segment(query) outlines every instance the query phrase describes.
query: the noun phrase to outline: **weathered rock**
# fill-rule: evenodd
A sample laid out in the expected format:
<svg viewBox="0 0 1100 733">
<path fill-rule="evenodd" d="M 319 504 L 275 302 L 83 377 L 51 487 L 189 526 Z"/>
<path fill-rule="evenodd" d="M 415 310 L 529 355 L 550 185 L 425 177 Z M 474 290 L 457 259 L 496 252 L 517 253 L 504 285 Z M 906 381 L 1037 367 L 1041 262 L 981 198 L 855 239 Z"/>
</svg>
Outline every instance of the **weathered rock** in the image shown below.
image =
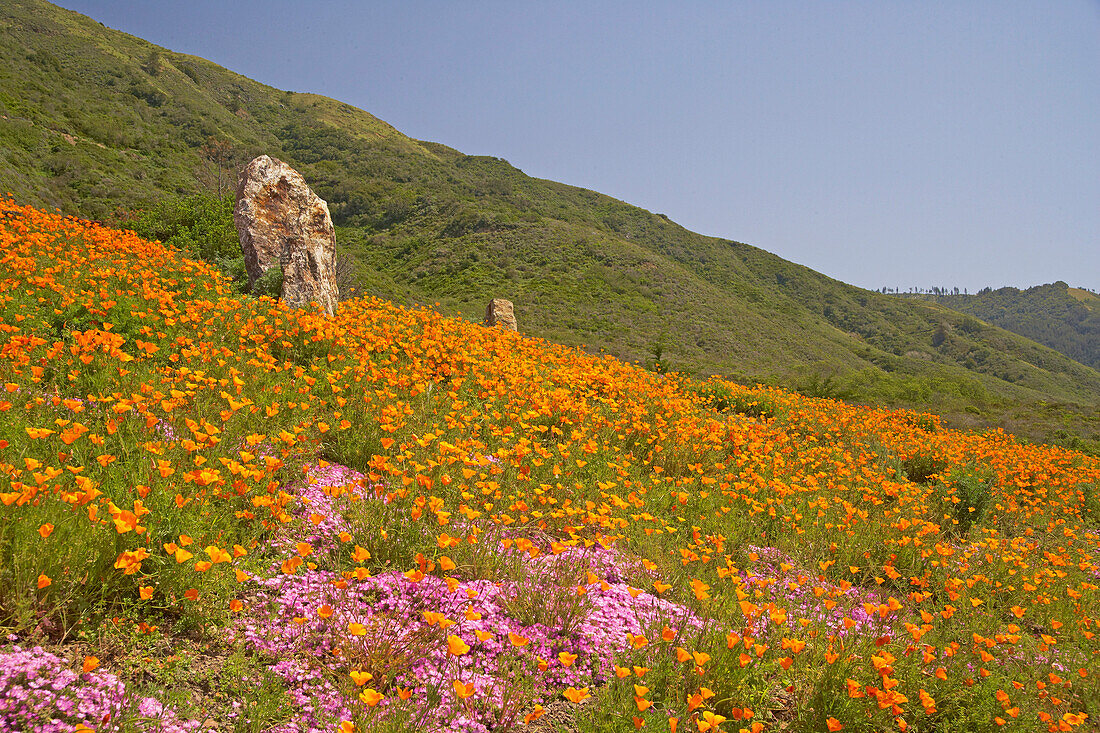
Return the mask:
<svg viewBox="0 0 1100 733">
<path fill-rule="evenodd" d="M 492 298 L 487 307 L 485 319 L 485 325 L 490 327 L 499 325 L 506 330 L 517 331 L 518 327 L 514 311 L 514 307 L 511 301 L 499 298 Z"/>
<path fill-rule="evenodd" d="M 326 202 L 313 192 L 300 174 L 284 162 L 263 155 L 248 163 L 239 177 L 234 218 L 245 260 L 245 265 L 251 284 L 272 267 L 281 266 L 283 275 L 280 299 L 289 306 L 303 309 L 316 302 L 329 316 L 334 313 L 338 300 L 336 277 L 335 232 Z"/>
</svg>

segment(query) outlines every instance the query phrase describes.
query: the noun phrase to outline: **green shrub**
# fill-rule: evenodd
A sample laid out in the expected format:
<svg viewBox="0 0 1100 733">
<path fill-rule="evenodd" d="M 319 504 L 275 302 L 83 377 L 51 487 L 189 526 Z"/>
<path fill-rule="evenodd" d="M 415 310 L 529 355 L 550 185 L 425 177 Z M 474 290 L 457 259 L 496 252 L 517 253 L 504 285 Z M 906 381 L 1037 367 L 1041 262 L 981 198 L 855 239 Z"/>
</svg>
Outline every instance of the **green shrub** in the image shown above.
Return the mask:
<svg viewBox="0 0 1100 733">
<path fill-rule="evenodd" d="M 924 484 L 929 482 L 933 476 L 945 470 L 948 464 L 942 459 L 930 454 L 916 454 L 903 460 L 901 466 L 907 479 L 914 483 Z"/>
<path fill-rule="evenodd" d="M 719 412 L 731 411 L 751 417 L 769 419 L 775 417 L 779 410 L 774 400 L 769 396 L 757 391 L 735 393 L 729 386 L 719 383 L 707 383 L 694 388 L 695 392 L 701 396 L 709 407 Z"/>
<path fill-rule="evenodd" d="M 980 524 L 985 517 L 992 502 L 993 491 L 996 475 L 990 468 L 973 463 L 953 469 L 944 479 L 944 486 L 947 491 L 947 495 L 954 503 L 954 518 L 958 523 L 959 532 L 965 534 L 975 524 Z"/>
<path fill-rule="evenodd" d="M 904 422 L 923 432 L 930 433 L 938 432 L 940 429 L 940 422 L 937 416 L 927 413 L 911 413 L 903 418 Z"/>
<path fill-rule="evenodd" d="M 219 259 L 216 263 L 219 270 L 228 278 L 234 282 L 238 291 L 242 293 L 249 292 L 249 283 L 243 255 L 235 257 Z"/>
<path fill-rule="evenodd" d="M 189 256 L 215 264 L 225 260 L 232 260 L 241 256 L 240 240 L 233 221 L 234 197 L 230 195 L 219 197 L 209 193 L 203 193 L 162 202 L 143 212 L 137 220 L 130 223 L 135 232 L 146 239 L 157 240 L 186 252 Z"/>
<path fill-rule="evenodd" d="M 281 295 L 283 280 L 283 271 L 281 265 L 273 265 L 258 278 L 252 282 L 251 289 L 251 293 L 257 297 L 265 295 L 277 300 Z"/>
<path fill-rule="evenodd" d="M 153 87 L 148 83 L 137 81 L 133 81 L 129 91 L 134 96 L 144 101 L 151 107 L 160 107 L 168 101 L 167 95 Z"/>
<path fill-rule="evenodd" d="M 946 342 L 948 337 L 948 333 L 945 325 L 941 323 L 936 328 L 933 333 L 931 340 L 932 346 L 938 348 Z"/>
<path fill-rule="evenodd" d="M 651 371 L 661 374 L 667 373 L 669 370 L 667 364 L 663 358 L 665 347 L 663 341 L 656 341 L 649 348 L 650 359 L 645 363 L 645 367 Z"/>
</svg>

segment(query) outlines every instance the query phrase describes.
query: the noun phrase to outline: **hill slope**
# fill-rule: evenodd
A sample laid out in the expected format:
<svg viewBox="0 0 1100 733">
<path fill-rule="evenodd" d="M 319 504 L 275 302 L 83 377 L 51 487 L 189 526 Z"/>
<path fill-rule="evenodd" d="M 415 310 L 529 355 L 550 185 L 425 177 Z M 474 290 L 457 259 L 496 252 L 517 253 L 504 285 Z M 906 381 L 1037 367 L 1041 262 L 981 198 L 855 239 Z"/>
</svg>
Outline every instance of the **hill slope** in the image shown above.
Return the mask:
<svg viewBox="0 0 1100 733">
<path fill-rule="evenodd" d="M 933 415 L 858 407 L 766 388 L 661 375 L 609 358 L 367 297 L 346 302 L 331 319 L 237 292 L 211 267 L 132 234 L 0 202 L 0 626 L 0 731 L 337 731 L 341 733 L 489 733 L 734 731 L 742 719 L 756 731 L 872 733 L 885 730 L 998 732 L 1094 731 L 1100 707 L 1096 628 L 1100 620 L 1100 460 L 1052 446 L 1022 445 L 997 430 L 983 435 L 946 430 Z"/>
<path fill-rule="evenodd" d="M 1100 367 L 1100 296 L 1090 291 L 1078 288 L 1070 288 L 1064 281 L 1022 289 L 1011 287 L 984 290 L 972 295 L 921 295 L 927 298 L 1043 344 L 1095 369 Z"/>
<path fill-rule="evenodd" d="M 674 369 L 791 384 L 817 394 L 935 409 L 964 424 L 999 424 L 1039 438 L 1067 422 L 1074 432 L 1095 436 L 1100 373 L 1008 331 L 979 325 L 937 304 L 902 300 L 852 287 L 743 243 L 695 235 L 665 218 L 591 191 L 531 178 L 501 159 L 464 155 L 445 146 L 411 139 L 366 112 L 327 98 L 275 90 L 198 58 L 176 54 L 46 2 L 7 2 L 0 11 L 0 179 L 18 200 L 95 218 L 118 220 L 134 209 L 195 192 L 227 190 L 238 164 L 264 152 L 293 163 L 331 205 L 343 250 L 353 253 L 363 291 L 400 302 L 438 302 L 442 311 L 478 314 L 490 296 L 513 299 L 523 331 L 633 360 L 660 358 Z"/>
</svg>

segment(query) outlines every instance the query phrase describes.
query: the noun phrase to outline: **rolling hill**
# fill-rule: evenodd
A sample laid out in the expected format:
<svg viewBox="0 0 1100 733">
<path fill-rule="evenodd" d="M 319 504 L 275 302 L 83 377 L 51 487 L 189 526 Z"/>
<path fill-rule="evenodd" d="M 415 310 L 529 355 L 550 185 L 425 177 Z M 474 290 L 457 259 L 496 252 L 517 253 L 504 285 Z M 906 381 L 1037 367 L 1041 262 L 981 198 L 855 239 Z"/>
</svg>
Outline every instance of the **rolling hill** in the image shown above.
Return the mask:
<svg viewBox="0 0 1100 733">
<path fill-rule="evenodd" d="M 364 111 L 325 97 L 277 90 L 195 57 L 172 52 L 39 0 L 6 2 L 0 11 L 0 188 L 23 202 L 114 223 L 135 219 L 139 211 L 201 192 L 215 197 L 231 189 L 237 165 L 263 152 L 292 163 L 331 205 L 341 249 L 351 256 L 359 291 L 403 303 L 437 303 L 440 311 L 478 316 L 490 296 L 513 299 L 523 332 L 629 360 L 661 362 L 664 368 L 793 386 L 811 394 L 939 411 L 957 426 L 999 425 L 1034 438 L 1050 439 L 1056 429 L 1079 441 L 1099 438 L 1100 373 L 1036 342 L 934 303 L 900 299 L 852 287 L 744 243 L 698 235 L 661 216 L 595 192 L 528 176 L 498 157 L 468 156 L 440 144 L 411 139 Z"/>
<path fill-rule="evenodd" d="M 971 295 L 924 295 L 920 296 L 975 317 L 1043 344 L 1095 369 L 1100 367 L 1100 296 L 1089 290 L 1069 287 L 1064 281 L 1022 289 L 1007 287 L 994 290 L 988 288 Z"/>
</svg>

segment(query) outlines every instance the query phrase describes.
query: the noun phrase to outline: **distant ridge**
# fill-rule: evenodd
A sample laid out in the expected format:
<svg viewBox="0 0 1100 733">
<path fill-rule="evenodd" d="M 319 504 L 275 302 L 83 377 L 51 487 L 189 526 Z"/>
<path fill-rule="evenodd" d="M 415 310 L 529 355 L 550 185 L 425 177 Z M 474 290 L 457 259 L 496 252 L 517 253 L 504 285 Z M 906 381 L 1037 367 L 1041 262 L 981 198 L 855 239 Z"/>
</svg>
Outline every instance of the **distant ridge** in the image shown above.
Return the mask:
<svg viewBox="0 0 1100 733">
<path fill-rule="evenodd" d="M 1100 296 L 1086 289 L 1069 287 L 1067 283 L 1061 281 L 1020 290 L 1014 287 L 1006 287 L 994 290 L 988 288 L 971 295 L 925 295 L 921 296 L 983 320 L 1043 344 L 1095 369 L 1100 368 Z"/>
</svg>

